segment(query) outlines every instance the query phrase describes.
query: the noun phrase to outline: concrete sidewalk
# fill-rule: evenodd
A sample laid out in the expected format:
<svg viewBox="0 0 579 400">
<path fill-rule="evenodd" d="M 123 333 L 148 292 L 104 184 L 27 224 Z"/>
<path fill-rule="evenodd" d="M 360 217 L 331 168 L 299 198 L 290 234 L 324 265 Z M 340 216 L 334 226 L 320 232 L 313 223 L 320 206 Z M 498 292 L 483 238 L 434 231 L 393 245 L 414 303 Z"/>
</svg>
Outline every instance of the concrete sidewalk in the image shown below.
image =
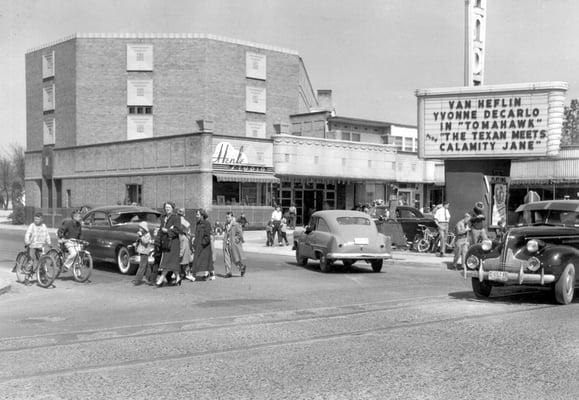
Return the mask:
<svg viewBox="0 0 579 400">
<path fill-rule="evenodd" d="M 434 254 L 430 253 L 418 253 L 411 251 L 394 249 L 392 253 L 392 259 L 385 262 L 400 265 L 412 265 L 420 267 L 440 268 L 442 270 L 448 270 L 448 264 L 452 261 L 452 255 L 450 254 L 443 257 L 438 257 Z M 288 231 L 289 246 L 282 245 L 266 246 L 266 233 L 262 230 L 257 231 L 248 231 L 244 232 L 244 251 L 251 253 L 257 253 L 264 254 L 279 255 L 291 257 L 295 257 L 295 252 L 292 248 L 293 231 Z M 0 216 L 0 230 L 5 230 L 13 231 L 23 237 L 27 227 L 26 225 L 12 225 L 10 221 Z M 11 280 L 0 276 L 0 295 L 10 290 Z M 215 238 L 215 248 L 219 250 L 223 249 L 223 237 L 219 236 Z M 55 234 L 57 229 L 49 228 L 50 233 Z"/>
</svg>

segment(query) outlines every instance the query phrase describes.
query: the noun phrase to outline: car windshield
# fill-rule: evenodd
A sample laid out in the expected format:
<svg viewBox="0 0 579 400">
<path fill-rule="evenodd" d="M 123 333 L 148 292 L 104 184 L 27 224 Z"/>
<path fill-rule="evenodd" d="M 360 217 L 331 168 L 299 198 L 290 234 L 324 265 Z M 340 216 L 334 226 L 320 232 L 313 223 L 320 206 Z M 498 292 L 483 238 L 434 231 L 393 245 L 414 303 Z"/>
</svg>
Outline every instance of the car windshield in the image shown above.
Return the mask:
<svg viewBox="0 0 579 400">
<path fill-rule="evenodd" d="M 140 222 L 145 221 L 149 223 L 154 223 L 158 222 L 158 214 L 149 212 L 125 212 L 123 213 L 111 213 L 110 217 L 112 225 L 117 225 L 132 222 Z"/>
<path fill-rule="evenodd" d="M 360 217 L 339 217 L 336 219 L 339 225 L 370 225 L 370 221 L 368 218 Z"/>
<path fill-rule="evenodd" d="M 579 213 L 574 211 L 558 210 L 533 210 L 531 211 L 524 211 L 519 214 L 519 225 L 537 225 L 541 224 L 562 225 L 568 225 L 575 226 L 579 225 Z"/>
</svg>

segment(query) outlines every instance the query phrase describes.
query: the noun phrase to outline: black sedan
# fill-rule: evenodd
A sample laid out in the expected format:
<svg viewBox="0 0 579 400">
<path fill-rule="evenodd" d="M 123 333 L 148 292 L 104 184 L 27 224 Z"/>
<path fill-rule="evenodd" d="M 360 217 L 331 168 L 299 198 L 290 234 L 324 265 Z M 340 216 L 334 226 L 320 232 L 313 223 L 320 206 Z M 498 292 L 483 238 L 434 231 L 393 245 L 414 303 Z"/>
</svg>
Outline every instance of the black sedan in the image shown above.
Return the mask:
<svg viewBox="0 0 579 400">
<path fill-rule="evenodd" d="M 413 243 L 416 241 L 417 237 L 421 235 L 421 230 L 419 229 L 419 225 L 424 225 L 427 227 L 437 230 L 438 228 L 433 218 L 426 218 L 418 209 L 408 206 L 396 206 L 395 212 L 395 216 L 388 215 L 388 207 L 384 206 L 378 206 L 373 209 L 372 215 L 375 219 L 380 220 L 395 219 L 401 226 L 407 241 Z"/>
<path fill-rule="evenodd" d="M 155 229 L 159 228 L 159 219 L 161 213 L 153 209 L 136 206 L 105 206 L 91 209 L 83 216 L 82 225 L 82 238 L 88 242 L 87 250 L 89 250 L 94 260 L 115 263 L 122 274 L 134 274 L 139 266 L 131 262 L 132 245 L 136 242 L 139 222 L 146 221 L 153 239 Z"/>
</svg>

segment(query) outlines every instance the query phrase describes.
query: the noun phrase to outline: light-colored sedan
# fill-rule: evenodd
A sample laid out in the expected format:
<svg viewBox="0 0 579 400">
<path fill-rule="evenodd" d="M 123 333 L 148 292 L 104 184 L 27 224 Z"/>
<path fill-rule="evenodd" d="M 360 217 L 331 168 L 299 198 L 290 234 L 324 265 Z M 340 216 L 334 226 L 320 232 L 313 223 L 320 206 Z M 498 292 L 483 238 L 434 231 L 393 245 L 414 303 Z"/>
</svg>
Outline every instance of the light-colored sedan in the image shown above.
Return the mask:
<svg viewBox="0 0 579 400">
<path fill-rule="evenodd" d="M 383 260 L 391 258 L 391 241 L 389 237 L 379 233 L 371 216 L 363 212 L 342 210 L 326 210 L 313 213 L 304 231 L 294 233 L 293 243 L 298 264 L 306 265 L 309 259 L 319 260 L 321 272 L 329 272 L 332 268 L 332 264 L 337 261 L 341 261 L 345 267 L 349 267 L 358 261 L 364 261 L 371 264 L 374 273 L 382 270 Z"/>
</svg>

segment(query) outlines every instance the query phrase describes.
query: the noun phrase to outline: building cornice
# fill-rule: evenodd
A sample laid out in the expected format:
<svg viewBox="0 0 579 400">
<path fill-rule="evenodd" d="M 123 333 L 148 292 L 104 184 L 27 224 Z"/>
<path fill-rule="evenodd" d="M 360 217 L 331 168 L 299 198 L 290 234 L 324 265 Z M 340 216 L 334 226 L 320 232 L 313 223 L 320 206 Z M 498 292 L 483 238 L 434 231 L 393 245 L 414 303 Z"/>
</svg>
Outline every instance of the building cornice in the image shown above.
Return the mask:
<svg viewBox="0 0 579 400">
<path fill-rule="evenodd" d="M 203 39 L 212 40 L 266 50 L 279 52 L 299 56 L 297 51 L 280 47 L 231 38 L 212 34 L 194 33 L 76 33 L 44 44 L 27 50 L 26 54 L 31 53 L 49 47 L 74 39 Z"/>
<path fill-rule="evenodd" d="M 274 145 L 308 145 L 326 147 L 343 148 L 349 150 L 358 150 L 397 153 L 394 145 L 379 144 L 359 142 L 345 141 L 333 139 L 326 139 L 291 135 L 279 134 L 272 136 Z"/>
</svg>

